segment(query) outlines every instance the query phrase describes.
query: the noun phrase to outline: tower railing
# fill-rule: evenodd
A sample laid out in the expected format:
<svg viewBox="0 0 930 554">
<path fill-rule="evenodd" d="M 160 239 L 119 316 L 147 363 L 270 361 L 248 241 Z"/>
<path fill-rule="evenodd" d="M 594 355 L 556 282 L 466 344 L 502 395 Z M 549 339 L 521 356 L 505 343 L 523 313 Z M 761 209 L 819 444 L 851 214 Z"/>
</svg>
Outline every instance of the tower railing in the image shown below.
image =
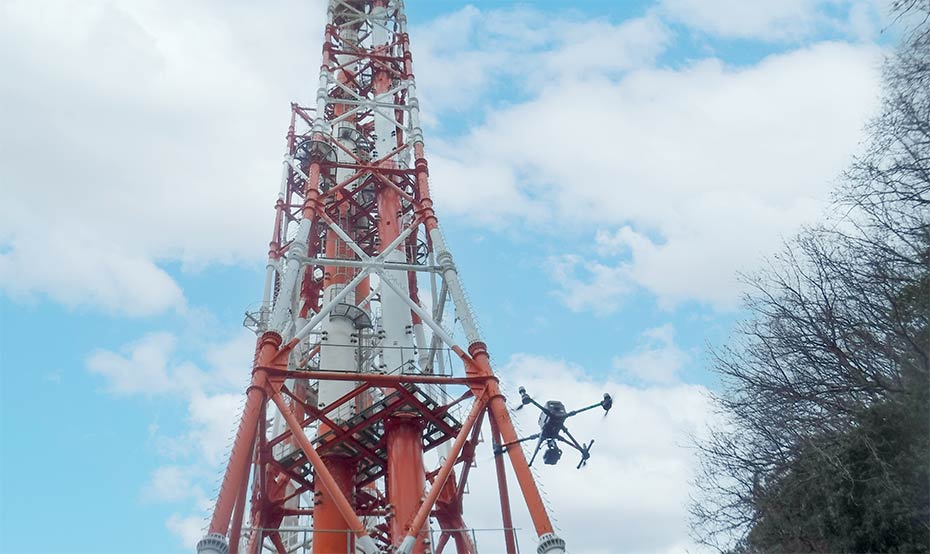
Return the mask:
<svg viewBox="0 0 930 554">
<path fill-rule="evenodd" d="M 467 535 L 475 547 L 475 554 L 496 554 L 504 547 L 504 534 L 512 537 L 516 546 L 516 554 L 520 554 L 519 539 L 522 528 L 494 528 L 488 527 L 478 528 L 472 527 L 453 529 L 440 529 L 430 526 L 426 533 L 428 538 L 425 542 L 426 554 L 438 554 L 440 543 L 442 547 L 441 554 L 459 554 L 449 539 L 443 539 L 443 535 L 460 534 Z M 347 554 L 355 554 L 351 539 L 353 535 L 352 530 L 329 530 L 315 529 L 309 526 L 283 526 L 272 528 L 242 527 L 242 533 L 245 538 L 257 533 L 260 542 L 272 534 L 281 533 L 289 538 L 285 542 L 288 554 L 309 554 L 312 550 L 314 535 L 324 534 L 328 535 L 341 534 L 347 537 Z"/>
</svg>

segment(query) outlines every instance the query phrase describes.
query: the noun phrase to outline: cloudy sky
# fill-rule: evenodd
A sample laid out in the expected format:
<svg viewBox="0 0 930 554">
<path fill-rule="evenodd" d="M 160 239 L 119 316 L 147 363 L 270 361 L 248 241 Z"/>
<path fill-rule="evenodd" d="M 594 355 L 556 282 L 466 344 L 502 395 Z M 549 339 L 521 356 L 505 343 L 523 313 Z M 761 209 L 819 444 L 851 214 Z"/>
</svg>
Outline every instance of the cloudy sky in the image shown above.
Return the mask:
<svg viewBox="0 0 930 554">
<path fill-rule="evenodd" d="M 686 507 L 694 464 L 687 435 L 700 432 L 710 417 L 707 395 L 717 384 L 707 369 L 706 345 L 723 344 L 739 314 L 738 271 L 750 271 L 802 225 L 827 212 L 830 189 L 863 140 L 862 128 L 877 106 L 881 56 L 894 41 L 881 0 L 698 0 L 533 2 L 408 0 L 408 12 L 436 206 L 497 366 L 507 385 L 580 405 L 611 391 L 617 406 L 608 419 L 578 417 L 577 435 L 596 438 L 595 455 L 586 470 L 543 466 L 537 474 L 571 552 L 697 552 L 687 533 Z M 322 1 L 0 0 L 0 357 L 0 550 L 7 552 L 191 552 L 210 506 L 248 374 L 254 338 L 240 326 L 244 309 L 259 299 L 291 99 L 306 102 L 315 94 L 324 12 Z M 468 523 L 476 527 L 499 527 L 498 513 L 481 508 L 493 477 L 490 453 L 482 451 L 466 503 Z M 521 426 L 531 429 L 534 414 L 521 414 Z M 531 527 L 518 509 L 518 526 Z"/>
</svg>

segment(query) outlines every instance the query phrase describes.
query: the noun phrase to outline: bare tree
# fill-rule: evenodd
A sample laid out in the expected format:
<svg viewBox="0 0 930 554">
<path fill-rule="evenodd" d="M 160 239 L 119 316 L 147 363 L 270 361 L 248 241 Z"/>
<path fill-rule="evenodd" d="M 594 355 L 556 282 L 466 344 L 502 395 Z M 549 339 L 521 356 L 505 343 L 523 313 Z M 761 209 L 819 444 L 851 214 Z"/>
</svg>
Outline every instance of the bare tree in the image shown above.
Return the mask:
<svg viewBox="0 0 930 554">
<path fill-rule="evenodd" d="M 930 2 L 901 1 L 894 6 L 919 20 L 886 67 L 883 112 L 869 125 L 870 147 L 846 172 L 834 202 L 843 216 L 805 231 L 769 262 L 765 270 L 745 278 L 751 289 L 744 302 L 750 316 L 739 325 L 731 344 L 714 352 L 715 367 L 725 385 L 716 400 L 721 422 L 700 445 L 703 463 L 692 511 L 696 538 L 723 551 L 807 552 L 905 550 L 928 551 L 930 540 L 930 416 L 928 396 L 930 359 L 930 49 Z"/>
</svg>

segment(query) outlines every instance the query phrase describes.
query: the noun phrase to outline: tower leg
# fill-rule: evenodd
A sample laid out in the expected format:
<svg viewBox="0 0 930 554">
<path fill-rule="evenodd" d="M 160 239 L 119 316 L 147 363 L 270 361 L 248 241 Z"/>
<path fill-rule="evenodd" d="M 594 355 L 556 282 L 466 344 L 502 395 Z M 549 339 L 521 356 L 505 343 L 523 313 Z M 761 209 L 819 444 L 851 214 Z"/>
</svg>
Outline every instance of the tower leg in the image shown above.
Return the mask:
<svg viewBox="0 0 930 554">
<path fill-rule="evenodd" d="M 537 550 L 538 554 L 565 554 L 565 542 L 555 534 L 547 512 L 522 448 L 508 448 L 507 452 L 531 516 L 540 543 Z M 489 398 L 489 409 L 499 429 L 503 443 L 510 443 L 518 440 L 505 400 L 496 381 L 490 380 L 487 385 Z M 485 345 L 477 341 L 468 348 L 478 372 L 487 375 L 493 375 Z"/>
<path fill-rule="evenodd" d="M 503 456 L 495 456 L 495 463 L 498 482 L 503 527 L 507 554 L 516 554 L 516 545 L 513 528 L 512 514 L 510 509 L 509 494 L 507 485 L 504 461 Z M 502 444 L 500 433 L 496 420 L 492 417 L 489 418 L 492 436 L 492 439 L 495 444 Z"/>
<path fill-rule="evenodd" d="M 247 480 L 249 467 L 254 446 L 259 417 L 266 399 L 265 389 L 266 371 L 260 368 L 270 366 L 282 341 L 276 333 L 267 333 L 258 340 L 256 363 L 236 438 L 213 513 L 208 533 L 226 536 L 230 524 L 230 520 L 243 480 Z"/>
<path fill-rule="evenodd" d="M 449 541 L 450 535 L 448 532 L 443 532 L 434 548 L 434 554 L 442 554 L 446 545 Z"/>
<path fill-rule="evenodd" d="M 312 539 L 312 554 L 326 554 L 346 552 L 354 552 L 354 542 L 349 531 L 349 524 L 339 511 L 335 498 L 322 487 L 317 487 L 318 499 L 313 511 L 314 525 L 314 531 Z M 333 456 L 328 456 L 322 460 L 338 485 L 341 493 L 351 500 L 354 492 L 354 480 L 355 468 L 353 463 L 344 458 Z"/>
<path fill-rule="evenodd" d="M 453 466 L 467 439 L 471 430 L 483 412 L 486 406 L 486 397 L 482 394 L 476 398 L 471 410 L 448 453 L 448 457 L 442 465 L 426 497 L 418 509 L 401 544 L 396 550 L 397 554 L 411 554 L 414 544 L 438 497 L 452 471 Z"/>
<path fill-rule="evenodd" d="M 242 480 L 238 494 L 235 510 L 232 517 L 232 522 L 230 530 L 230 539 L 229 544 L 230 552 L 234 554 L 238 554 L 243 518 L 247 501 L 248 481 L 248 471 Z"/>
<path fill-rule="evenodd" d="M 389 502 L 393 508 L 393 516 L 390 523 L 392 543 L 395 547 L 400 545 L 407 534 L 407 525 L 414 516 L 424 495 L 425 483 L 425 473 L 423 464 L 422 425 L 414 416 L 395 416 L 386 421 L 386 434 L 388 478 L 387 489 Z M 425 551 L 422 534 L 417 539 L 412 552 L 416 554 L 421 554 Z"/>
<path fill-rule="evenodd" d="M 232 512 L 243 480 L 247 479 L 249 465 L 257 427 L 257 417 L 260 412 L 261 404 L 265 398 L 264 392 L 261 388 L 253 386 L 248 393 L 247 399 L 239 429 L 231 454 L 229 464 L 226 471 L 209 528 L 209 533 L 217 533 L 225 536 L 228 531 Z"/>
<path fill-rule="evenodd" d="M 211 521 L 207 536 L 196 545 L 199 554 L 224 554 L 228 551 L 227 534 L 233 509 L 240 502 L 244 505 L 244 497 L 248 479 L 248 474 L 257 426 L 257 417 L 261 412 L 261 405 L 265 399 L 263 389 L 253 385 L 249 391 L 239 428 Z M 237 503 L 241 493 L 242 499 Z M 238 547 L 238 536 L 235 541 Z M 217 543 L 222 541 L 222 547 Z"/>
</svg>

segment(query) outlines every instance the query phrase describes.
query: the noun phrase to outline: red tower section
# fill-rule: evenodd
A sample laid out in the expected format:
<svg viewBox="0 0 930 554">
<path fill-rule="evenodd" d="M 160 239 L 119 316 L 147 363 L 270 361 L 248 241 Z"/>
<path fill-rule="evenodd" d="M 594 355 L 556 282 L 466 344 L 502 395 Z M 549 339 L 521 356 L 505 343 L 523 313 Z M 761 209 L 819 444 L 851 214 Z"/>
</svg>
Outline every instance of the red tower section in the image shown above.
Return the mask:
<svg viewBox="0 0 930 554">
<path fill-rule="evenodd" d="M 399 0 L 331 0 L 315 107 L 293 105 L 261 307 L 245 319 L 258 337 L 246 403 L 206 537 L 197 545 L 200 553 L 311 551 L 316 554 L 395 552 L 407 553 L 476 552 L 462 509 L 462 499 L 483 420 L 487 417 L 497 445 L 518 439 L 433 207 L 403 2 Z M 506 451 L 539 537 L 538 553 L 564 553 L 564 541 L 556 537 L 521 448 Z M 507 553 L 516 552 L 503 456 L 495 460 Z M 428 519 L 433 516 L 441 531 L 433 541 L 426 531 Z M 453 328 L 452 308 L 460 328 Z"/>
</svg>

